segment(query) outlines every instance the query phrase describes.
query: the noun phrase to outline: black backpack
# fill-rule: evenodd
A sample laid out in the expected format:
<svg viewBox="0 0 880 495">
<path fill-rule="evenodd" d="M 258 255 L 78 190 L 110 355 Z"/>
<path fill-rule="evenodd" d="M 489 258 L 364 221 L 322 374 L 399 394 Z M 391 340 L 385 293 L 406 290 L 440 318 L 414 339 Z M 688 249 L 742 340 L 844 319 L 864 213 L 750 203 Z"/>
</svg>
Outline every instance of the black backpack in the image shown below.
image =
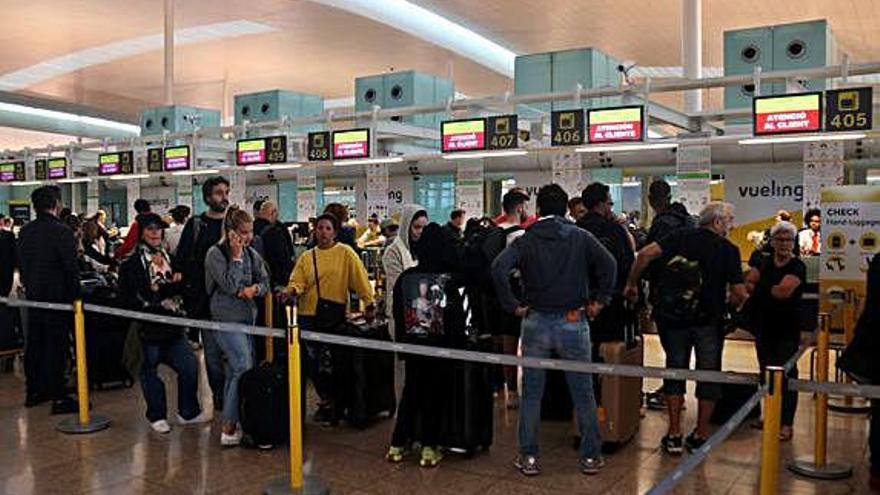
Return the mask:
<svg viewBox="0 0 880 495">
<path fill-rule="evenodd" d="M 689 256 L 687 246 L 688 235 L 683 240 L 684 247 L 683 252 L 670 258 L 663 266 L 657 278 L 657 298 L 654 304 L 655 317 L 671 324 L 679 326 L 688 325 L 698 322 L 705 315 L 701 305 L 703 286 L 703 269 L 699 261 Z"/>
<path fill-rule="evenodd" d="M 597 239 L 609 252 L 615 260 L 617 264 L 617 272 L 616 289 L 619 291 L 623 288 L 634 260 L 633 252 L 626 239 L 624 227 L 610 220 L 594 215 L 586 216 L 582 222 L 577 225 L 594 235 Z"/>
</svg>

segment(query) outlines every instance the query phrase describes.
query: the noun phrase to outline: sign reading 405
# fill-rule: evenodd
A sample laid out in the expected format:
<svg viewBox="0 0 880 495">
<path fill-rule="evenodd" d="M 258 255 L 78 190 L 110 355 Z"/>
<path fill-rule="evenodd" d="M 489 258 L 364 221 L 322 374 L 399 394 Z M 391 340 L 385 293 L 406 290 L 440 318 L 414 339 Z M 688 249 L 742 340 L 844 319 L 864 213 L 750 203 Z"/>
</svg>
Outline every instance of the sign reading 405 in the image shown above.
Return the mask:
<svg viewBox="0 0 880 495">
<path fill-rule="evenodd" d="M 871 87 L 863 87 L 861 88 L 850 88 L 831 90 L 825 92 L 826 131 L 833 132 L 840 132 L 872 129 L 872 114 L 873 96 Z"/>
</svg>

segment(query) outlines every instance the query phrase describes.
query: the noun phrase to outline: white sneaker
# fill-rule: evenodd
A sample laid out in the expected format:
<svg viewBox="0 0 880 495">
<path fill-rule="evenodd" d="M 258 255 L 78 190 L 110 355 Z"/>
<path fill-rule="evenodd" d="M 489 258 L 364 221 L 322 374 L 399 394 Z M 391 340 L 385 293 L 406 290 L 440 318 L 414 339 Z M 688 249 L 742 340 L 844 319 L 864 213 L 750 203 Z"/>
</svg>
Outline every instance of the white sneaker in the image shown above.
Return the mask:
<svg viewBox="0 0 880 495">
<path fill-rule="evenodd" d="M 199 415 L 193 418 L 187 420 L 182 417 L 179 413 L 176 415 L 177 423 L 181 425 L 193 425 L 206 423 L 212 421 L 214 415 L 208 411 L 202 410 Z"/>
<path fill-rule="evenodd" d="M 163 419 L 164 420 L 159 420 L 151 423 L 151 428 L 156 432 L 162 434 L 166 434 L 170 432 L 171 428 L 167 421 Z"/>
<path fill-rule="evenodd" d="M 243 432 L 239 426 L 233 434 L 228 434 L 224 432 L 221 432 L 221 446 L 228 447 L 232 447 L 237 446 L 241 443 Z"/>
</svg>

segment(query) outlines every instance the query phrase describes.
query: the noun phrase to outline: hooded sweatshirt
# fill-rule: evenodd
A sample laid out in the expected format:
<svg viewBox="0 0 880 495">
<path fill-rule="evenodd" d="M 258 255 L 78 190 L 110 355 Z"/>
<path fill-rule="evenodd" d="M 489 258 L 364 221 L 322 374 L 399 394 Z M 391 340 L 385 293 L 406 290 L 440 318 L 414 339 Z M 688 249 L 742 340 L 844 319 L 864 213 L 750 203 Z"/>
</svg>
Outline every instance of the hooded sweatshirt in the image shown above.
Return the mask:
<svg viewBox="0 0 880 495">
<path fill-rule="evenodd" d="M 577 227 L 573 222 L 558 216 L 543 217 L 531 226 L 524 235 L 517 239 L 496 258 L 492 266 L 492 275 L 500 303 L 506 311 L 513 312 L 520 304 L 540 312 L 563 312 L 583 307 L 588 300 L 595 300 L 607 305 L 611 300 L 616 280 L 616 262 L 603 245 L 591 234 Z M 517 268 L 521 271 L 525 301 L 517 300 L 511 289 L 509 274 Z M 596 287 L 590 287 L 590 279 L 595 281 Z"/>
<path fill-rule="evenodd" d="M 399 233 L 390 246 L 385 250 L 382 260 L 386 281 L 386 314 L 391 320 L 393 316 L 392 307 L 393 301 L 393 289 L 396 282 L 401 273 L 417 264 L 412 254 L 409 235 L 410 227 L 414 216 L 421 211 L 425 211 L 424 207 L 416 204 L 408 204 L 403 207 L 400 223 Z"/>
</svg>

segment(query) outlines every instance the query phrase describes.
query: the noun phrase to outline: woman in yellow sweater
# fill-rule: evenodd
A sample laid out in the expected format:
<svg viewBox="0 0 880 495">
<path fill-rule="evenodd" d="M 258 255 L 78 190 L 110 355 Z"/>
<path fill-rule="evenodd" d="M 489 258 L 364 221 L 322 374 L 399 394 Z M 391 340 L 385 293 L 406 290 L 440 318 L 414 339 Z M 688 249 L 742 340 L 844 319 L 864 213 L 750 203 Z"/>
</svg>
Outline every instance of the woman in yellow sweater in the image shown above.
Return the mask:
<svg viewBox="0 0 880 495">
<path fill-rule="evenodd" d="M 324 214 L 317 218 L 315 228 L 316 247 L 309 250 L 299 257 L 290 278 L 287 293 L 298 298 L 299 325 L 301 329 L 321 331 L 326 329 L 316 328 L 319 299 L 343 310 L 348 300 L 350 291 L 354 291 L 365 304 L 365 316 L 369 322 L 375 317 L 374 293 L 369 283 L 367 272 L 360 259 L 351 247 L 336 241 L 340 226 L 339 220 L 331 214 Z M 334 408 L 334 392 L 331 372 L 332 358 L 331 349 L 326 345 L 308 344 L 305 348 L 306 369 L 316 389 L 320 402 L 314 421 L 324 424 L 337 424 L 340 416 Z"/>
</svg>

